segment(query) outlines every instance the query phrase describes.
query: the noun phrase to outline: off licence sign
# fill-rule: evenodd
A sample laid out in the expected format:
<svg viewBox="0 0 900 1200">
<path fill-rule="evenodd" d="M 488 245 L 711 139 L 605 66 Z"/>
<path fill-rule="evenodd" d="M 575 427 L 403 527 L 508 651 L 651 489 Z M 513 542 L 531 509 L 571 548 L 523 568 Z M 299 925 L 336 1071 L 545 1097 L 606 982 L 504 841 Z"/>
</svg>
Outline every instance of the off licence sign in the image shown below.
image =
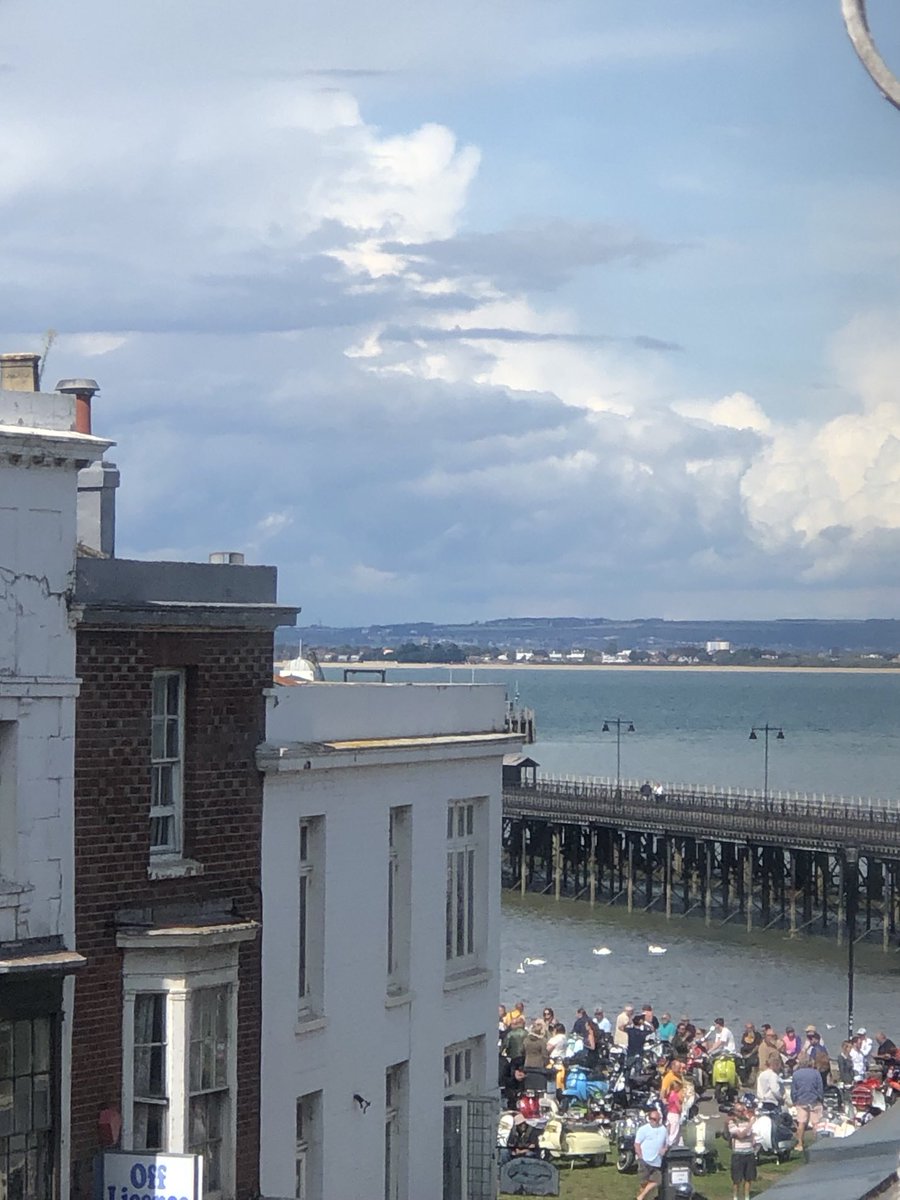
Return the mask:
<svg viewBox="0 0 900 1200">
<path fill-rule="evenodd" d="M 104 1155 L 102 1200 L 202 1200 L 202 1170 L 200 1156 L 188 1155 L 108 1152 Z"/>
</svg>

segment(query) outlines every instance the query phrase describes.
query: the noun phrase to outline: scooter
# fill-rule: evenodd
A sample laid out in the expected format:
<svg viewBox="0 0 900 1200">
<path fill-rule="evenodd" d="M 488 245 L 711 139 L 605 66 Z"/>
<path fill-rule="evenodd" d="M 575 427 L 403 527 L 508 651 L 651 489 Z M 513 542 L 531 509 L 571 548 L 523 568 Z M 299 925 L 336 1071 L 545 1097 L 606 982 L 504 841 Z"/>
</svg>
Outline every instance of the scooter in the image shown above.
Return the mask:
<svg viewBox="0 0 900 1200">
<path fill-rule="evenodd" d="M 610 1138 L 597 1123 L 570 1123 L 558 1116 L 548 1119 L 538 1143 L 545 1157 L 557 1163 L 566 1162 L 572 1167 L 580 1162 L 590 1166 L 601 1166 L 605 1163 L 611 1148 Z"/>
<path fill-rule="evenodd" d="M 564 1113 L 572 1103 L 579 1102 L 589 1107 L 593 1101 L 606 1096 L 610 1089 L 610 1083 L 608 1079 L 599 1078 L 582 1067 L 574 1066 L 567 1071 L 562 1097 L 561 1109 Z"/>
<path fill-rule="evenodd" d="M 621 1173 L 629 1173 L 637 1169 L 637 1157 L 635 1147 L 635 1136 L 638 1129 L 644 1122 L 644 1113 L 638 1109 L 628 1109 L 624 1114 L 615 1124 L 614 1131 L 616 1150 L 616 1170 Z"/>
<path fill-rule="evenodd" d="M 865 1080 L 854 1084 L 851 1091 L 851 1099 L 859 1124 L 866 1123 L 886 1110 L 887 1104 L 881 1078 L 871 1076 Z"/>
<path fill-rule="evenodd" d="M 795 1141 L 796 1123 L 786 1109 L 774 1103 L 764 1102 L 758 1106 L 753 1124 L 754 1141 L 758 1160 L 767 1155 L 774 1156 L 779 1163 L 787 1162 L 790 1158 Z"/>
<path fill-rule="evenodd" d="M 737 1058 L 734 1054 L 723 1051 L 713 1056 L 711 1073 L 715 1099 L 719 1105 L 731 1104 L 737 1094 L 740 1085 L 737 1069 Z"/>
<path fill-rule="evenodd" d="M 687 1071 L 694 1083 L 698 1098 L 701 1098 L 709 1083 L 709 1057 L 705 1048 L 699 1041 L 695 1041 L 690 1048 L 687 1067 Z"/>
</svg>

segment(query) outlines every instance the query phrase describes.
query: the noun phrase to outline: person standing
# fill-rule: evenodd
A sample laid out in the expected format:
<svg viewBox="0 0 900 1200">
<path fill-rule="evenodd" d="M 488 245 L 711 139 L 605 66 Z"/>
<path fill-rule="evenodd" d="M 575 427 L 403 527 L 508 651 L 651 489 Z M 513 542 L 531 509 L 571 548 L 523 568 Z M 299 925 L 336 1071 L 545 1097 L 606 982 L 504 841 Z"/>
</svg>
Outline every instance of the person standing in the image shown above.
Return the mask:
<svg viewBox="0 0 900 1200">
<path fill-rule="evenodd" d="M 681 1127 L 683 1114 L 685 1090 L 684 1085 L 684 1073 L 685 1065 L 680 1059 L 673 1059 L 663 1077 L 660 1089 L 660 1097 L 666 1110 L 667 1148 L 675 1147 L 681 1144 Z"/>
<path fill-rule="evenodd" d="M 615 1030 L 613 1038 L 614 1044 L 623 1048 L 627 1048 L 628 1041 L 627 1030 L 631 1024 L 634 1013 L 634 1006 L 631 1004 L 626 1004 L 623 1010 L 617 1015 L 615 1023 Z"/>
<path fill-rule="evenodd" d="M 771 1103 L 780 1105 L 783 1097 L 783 1087 L 779 1073 L 782 1067 L 781 1055 L 773 1052 L 764 1062 L 764 1067 L 759 1073 L 756 1083 L 756 1094 L 760 1103 Z"/>
<path fill-rule="evenodd" d="M 811 1065 L 797 1065 L 791 1080 L 791 1100 L 795 1107 L 797 1124 L 796 1143 L 800 1151 L 804 1151 L 804 1133 L 809 1126 L 815 1127 L 822 1114 L 824 1097 L 824 1086 L 821 1073 Z"/>
<path fill-rule="evenodd" d="M 727 1123 L 727 1133 L 731 1143 L 732 1154 L 731 1165 L 731 1174 L 733 1189 L 733 1200 L 740 1200 L 742 1192 L 744 1200 L 749 1200 L 752 1183 L 757 1180 L 757 1169 L 756 1156 L 753 1138 L 753 1115 L 743 1103 L 737 1102 Z"/>
<path fill-rule="evenodd" d="M 608 1035 L 612 1034 L 612 1026 L 609 1018 L 605 1016 L 603 1007 L 596 1007 L 594 1013 L 594 1022 L 599 1032 Z"/>
<path fill-rule="evenodd" d="M 646 1122 L 640 1126 L 635 1135 L 635 1150 L 639 1164 L 639 1181 L 641 1185 L 635 1200 L 646 1200 L 662 1184 L 662 1167 L 663 1155 L 667 1147 L 667 1132 L 658 1109 L 653 1108 L 648 1111 Z"/>
<path fill-rule="evenodd" d="M 739 1048 L 740 1057 L 739 1070 L 741 1081 L 746 1085 L 752 1085 L 759 1068 L 759 1047 L 763 1037 L 756 1029 L 752 1022 L 747 1022 L 741 1038 Z"/>
</svg>

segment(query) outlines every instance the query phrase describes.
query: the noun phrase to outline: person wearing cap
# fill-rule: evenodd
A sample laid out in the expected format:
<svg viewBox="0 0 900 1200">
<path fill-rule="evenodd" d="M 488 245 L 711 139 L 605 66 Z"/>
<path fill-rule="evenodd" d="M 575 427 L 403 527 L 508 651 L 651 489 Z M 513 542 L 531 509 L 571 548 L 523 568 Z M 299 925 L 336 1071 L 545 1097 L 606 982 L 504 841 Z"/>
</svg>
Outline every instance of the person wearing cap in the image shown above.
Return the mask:
<svg viewBox="0 0 900 1200">
<path fill-rule="evenodd" d="M 514 1118 L 513 1124 L 507 1139 L 507 1145 L 500 1153 L 500 1160 L 503 1164 L 513 1158 L 530 1157 L 537 1157 L 539 1150 L 539 1130 L 527 1122 L 522 1113 L 517 1112 Z"/>
<path fill-rule="evenodd" d="M 815 1025 L 809 1023 L 805 1030 L 805 1043 L 801 1050 L 801 1054 L 808 1051 L 812 1040 L 814 1039 L 816 1047 L 820 1048 L 827 1054 L 829 1053 Z"/>
<path fill-rule="evenodd" d="M 594 1022 L 599 1032 L 609 1035 L 612 1031 L 612 1026 L 609 1018 L 605 1016 L 604 1011 L 602 1007 L 597 1007 L 594 1011 Z"/>
<path fill-rule="evenodd" d="M 863 1081 L 866 1077 L 866 1061 L 861 1049 L 861 1039 L 859 1035 L 855 1035 L 850 1041 L 849 1052 L 848 1051 L 852 1071 L 853 1083 Z"/>
<path fill-rule="evenodd" d="M 830 1057 L 825 1047 L 821 1045 L 820 1035 L 814 1030 L 808 1030 L 807 1035 L 807 1042 L 797 1061 L 798 1067 L 812 1067 L 821 1074 L 823 1086 L 827 1086 L 829 1082 L 831 1065 Z"/>
<path fill-rule="evenodd" d="M 757 1167 L 753 1131 L 753 1113 L 739 1100 L 734 1106 L 726 1127 L 732 1150 L 731 1173 L 734 1200 L 739 1200 L 742 1192 L 745 1200 L 749 1200 L 752 1183 L 757 1180 Z"/>
</svg>

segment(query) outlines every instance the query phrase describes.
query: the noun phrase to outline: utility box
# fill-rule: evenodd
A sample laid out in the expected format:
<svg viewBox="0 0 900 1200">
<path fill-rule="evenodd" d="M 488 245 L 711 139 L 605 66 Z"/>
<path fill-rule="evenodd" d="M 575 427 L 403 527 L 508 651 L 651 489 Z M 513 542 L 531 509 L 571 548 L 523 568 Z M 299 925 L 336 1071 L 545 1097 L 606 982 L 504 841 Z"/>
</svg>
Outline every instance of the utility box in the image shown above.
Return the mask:
<svg viewBox="0 0 900 1200">
<path fill-rule="evenodd" d="M 689 1147 L 669 1149 L 663 1161 L 663 1186 L 661 1200 L 681 1200 L 694 1196 L 692 1176 L 692 1165 L 694 1153 Z"/>
</svg>

